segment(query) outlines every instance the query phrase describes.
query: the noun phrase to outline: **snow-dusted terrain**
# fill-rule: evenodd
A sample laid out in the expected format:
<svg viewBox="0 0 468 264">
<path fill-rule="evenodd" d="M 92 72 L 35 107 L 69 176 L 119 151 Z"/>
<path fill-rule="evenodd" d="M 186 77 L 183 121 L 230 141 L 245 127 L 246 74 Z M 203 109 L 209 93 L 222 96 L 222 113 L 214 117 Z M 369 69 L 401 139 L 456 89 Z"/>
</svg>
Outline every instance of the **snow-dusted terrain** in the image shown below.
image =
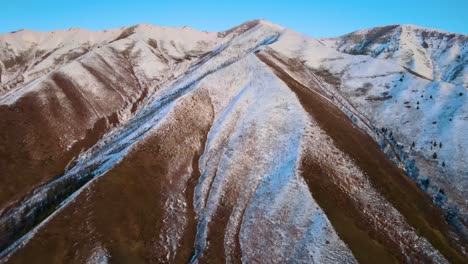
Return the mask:
<svg viewBox="0 0 468 264">
<path fill-rule="evenodd" d="M 466 248 L 468 213 L 467 136 L 468 114 L 465 69 L 447 54 L 465 54 L 467 36 L 439 40 L 438 44 L 454 48 L 443 52 L 430 40 L 429 67 L 408 50 L 384 58 L 369 52 L 351 56 L 338 39 L 316 40 L 260 19 L 221 33 L 202 32 L 186 28 L 165 28 L 146 25 L 95 32 L 78 29 L 44 33 L 25 30 L 0 36 L 1 86 L 0 182 L 0 261 L 15 263 L 39 262 L 104 263 L 108 262 L 193 263 L 219 262 L 302 263 L 408 262 L 461 263 L 467 258 Z M 406 45 L 420 45 L 409 33 L 401 41 Z M 449 67 L 462 67 L 456 73 L 448 74 Z"/>
</svg>

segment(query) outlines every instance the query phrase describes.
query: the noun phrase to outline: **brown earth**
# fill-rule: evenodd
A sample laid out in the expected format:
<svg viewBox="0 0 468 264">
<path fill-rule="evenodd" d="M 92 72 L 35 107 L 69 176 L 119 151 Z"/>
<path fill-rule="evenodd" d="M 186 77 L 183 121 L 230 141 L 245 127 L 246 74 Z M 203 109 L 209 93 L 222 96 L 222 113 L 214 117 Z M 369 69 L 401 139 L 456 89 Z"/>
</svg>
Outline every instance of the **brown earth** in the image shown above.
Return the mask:
<svg viewBox="0 0 468 264">
<path fill-rule="evenodd" d="M 174 111 L 174 116 L 142 142 L 115 168 L 94 182 L 77 197 L 75 201 L 66 207 L 43 228 L 22 248 L 13 255 L 8 263 L 84 263 L 96 247 L 103 247 L 111 257 L 111 262 L 124 263 L 158 263 L 167 262 L 164 250 L 159 242 L 164 218 L 168 212 L 165 203 L 173 193 L 183 193 L 188 208 L 184 215 L 187 222 L 180 241 L 180 247 L 169 262 L 178 263 L 187 263 L 194 252 L 194 242 L 196 231 L 196 221 L 193 206 L 193 191 L 200 175 L 197 164 L 200 156 L 203 152 L 207 134 L 213 118 L 209 97 L 204 94 L 198 94 L 180 104 Z"/>
<path fill-rule="evenodd" d="M 92 146 L 111 128 L 119 123 L 118 112 L 130 106 L 134 112 L 148 94 L 146 87 L 142 87 L 135 78 L 126 78 L 118 73 L 128 71 L 133 67 L 128 62 L 117 60 L 112 67 L 105 60 L 101 59 L 94 65 L 81 64 L 96 81 L 103 86 L 102 91 L 103 97 L 99 97 L 87 90 L 89 88 L 79 86 L 73 78 L 59 71 L 54 73 L 39 85 L 39 88 L 22 96 L 15 102 L 10 105 L 0 105 L 0 162 L 0 214 L 23 198 L 32 190 L 58 176 L 62 175 L 66 167 L 78 154 Z M 118 82 L 110 80 L 106 75 L 108 71 L 114 72 Z M 65 138 L 75 142 L 68 147 Z"/>
<path fill-rule="evenodd" d="M 51 86 L 47 96 L 47 102 L 45 106 L 37 94 L 32 93 L 19 99 L 13 106 L 0 106 L 0 115 L 2 119 L 0 123 L 0 211 L 21 198 L 34 188 L 62 174 L 67 164 L 83 150 L 93 145 L 116 121 L 116 117 L 111 114 L 107 117 L 97 117 L 87 106 L 87 102 L 69 92 L 73 91 L 73 87 L 65 86 L 58 86 L 73 103 L 74 109 L 68 111 L 63 108 Z M 68 135 L 74 137 L 84 137 L 68 149 L 61 142 L 61 137 Z"/>
</svg>

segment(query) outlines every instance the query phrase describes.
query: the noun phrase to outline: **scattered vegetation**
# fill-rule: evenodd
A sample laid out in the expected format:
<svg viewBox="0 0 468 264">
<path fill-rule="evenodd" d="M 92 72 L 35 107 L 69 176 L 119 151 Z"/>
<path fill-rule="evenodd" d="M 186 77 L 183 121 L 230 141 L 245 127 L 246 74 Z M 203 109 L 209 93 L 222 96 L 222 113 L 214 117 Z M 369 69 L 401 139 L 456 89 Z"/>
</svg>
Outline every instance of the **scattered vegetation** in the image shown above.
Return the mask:
<svg viewBox="0 0 468 264">
<path fill-rule="evenodd" d="M 429 178 L 428 177 L 424 177 L 424 178 L 420 180 L 420 184 L 422 189 L 425 190 L 427 190 L 429 186 L 430 182 Z"/>
<path fill-rule="evenodd" d="M 372 83 L 367 82 L 365 83 L 364 83 L 362 87 L 356 89 L 355 92 L 356 90 L 356 95 L 358 96 L 362 96 L 367 94 L 370 89 L 372 89 L 373 86 Z"/>
<path fill-rule="evenodd" d="M 84 185 L 94 177 L 94 173 L 88 173 L 73 179 L 67 179 L 57 183 L 47 191 L 45 198 L 33 204 L 26 204 L 23 211 L 19 217 L 9 219 L 4 227 L 7 233 L 2 242 L 12 241 L 16 240 L 42 221 L 51 214 L 59 207 L 61 203 L 77 190 Z M 4 245 L 1 242 L 0 245 Z"/>
</svg>

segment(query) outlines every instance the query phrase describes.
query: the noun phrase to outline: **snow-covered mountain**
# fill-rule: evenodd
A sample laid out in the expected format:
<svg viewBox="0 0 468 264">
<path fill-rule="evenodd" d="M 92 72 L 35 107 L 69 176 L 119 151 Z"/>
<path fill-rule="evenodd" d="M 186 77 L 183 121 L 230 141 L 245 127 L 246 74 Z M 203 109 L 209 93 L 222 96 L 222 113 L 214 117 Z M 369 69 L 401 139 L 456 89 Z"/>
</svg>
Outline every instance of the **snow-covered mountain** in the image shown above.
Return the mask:
<svg viewBox="0 0 468 264">
<path fill-rule="evenodd" d="M 104 263 L 108 262 L 191 263 L 249 262 L 272 263 L 348 263 L 403 262 L 464 263 L 467 257 L 468 187 L 467 147 L 468 109 L 466 88 L 462 86 L 464 68 L 447 82 L 435 81 L 419 68 L 389 57 L 345 54 L 328 46 L 338 40 L 316 40 L 263 20 L 256 20 L 223 32 L 202 32 L 187 28 L 167 28 L 145 25 L 95 32 L 78 29 L 43 33 L 24 30 L 0 36 L 1 85 L 0 102 L 0 263 Z M 432 63 L 437 72 L 455 65 L 442 59 Z M 441 51 L 432 46 L 430 56 Z M 439 40 L 445 46 L 452 38 Z M 410 59 L 420 62 L 414 54 Z"/>
<path fill-rule="evenodd" d="M 452 33 L 433 29 L 424 28 L 412 25 L 393 25 L 356 31 L 340 37 L 321 39 L 321 42 L 342 52 L 350 54 L 368 55 L 377 58 L 397 63 L 421 75 L 421 77 L 436 81 L 441 81 L 463 86 L 468 87 L 468 35 Z"/>
</svg>

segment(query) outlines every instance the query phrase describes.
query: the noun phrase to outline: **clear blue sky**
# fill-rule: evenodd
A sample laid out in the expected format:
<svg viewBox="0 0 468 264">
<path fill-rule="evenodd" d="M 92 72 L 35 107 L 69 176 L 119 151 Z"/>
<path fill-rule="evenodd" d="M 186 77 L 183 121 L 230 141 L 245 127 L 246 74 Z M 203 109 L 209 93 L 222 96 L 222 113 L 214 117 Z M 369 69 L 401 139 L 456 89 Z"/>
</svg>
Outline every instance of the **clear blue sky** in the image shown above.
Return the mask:
<svg viewBox="0 0 468 264">
<path fill-rule="evenodd" d="M 176 27 L 187 26 L 202 30 L 219 31 L 227 29 L 248 20 L 262 18 L 314 37 L 335 36 L 347 33 L 358 29 L 391 24 L 412 24 L 468 34 L 468 0 L 415 0 L 390 0 L 386 1 L 370 0 L 353 1 L 313 0 L 272 0 L 268 1 L 240 0 L 235 1 L 193 0 L 178 1 L 174 0 L 135 0 L 131 1 L 109 0 L 9 0 L 0 0 L 0 34 L 24 28 L 33 30 L 46 31 L 76 27 L 98 30 L 142 23 Z"/>
</svg>

